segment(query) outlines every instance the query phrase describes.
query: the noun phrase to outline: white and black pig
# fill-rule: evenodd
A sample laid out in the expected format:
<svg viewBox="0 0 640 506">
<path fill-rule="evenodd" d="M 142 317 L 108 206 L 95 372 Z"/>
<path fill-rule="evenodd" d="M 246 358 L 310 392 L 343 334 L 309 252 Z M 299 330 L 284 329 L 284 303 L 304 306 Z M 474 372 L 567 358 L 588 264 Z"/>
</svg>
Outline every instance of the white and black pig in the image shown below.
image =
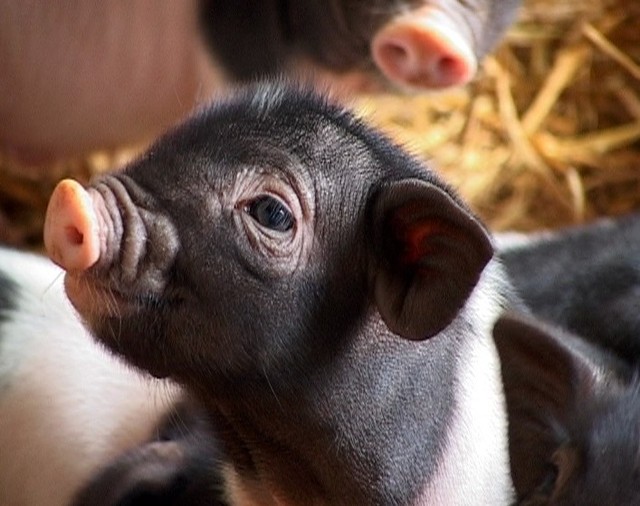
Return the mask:
<svg viewBox="0 0 640 506">
<path fill-rule="evenodd" d="M 640 438 L 637 422 L 640 418 L 640 384 L 638 380 L 638 329 L 639 313 L 637 241 L 640 236 L 638 215 L 631 215 L 548 234 L 521 235 L 515 239 L 499 235 L 502 255 L 524 298 L 538 310 L 556 321 L 553 327 L 538 317 L 509 314 L 499 319 L 494 332 L 502 363 L 501 369 L 506 390 L 510 436 L 510 457 L 519 505 L 604 505 L 631 506 L 640 503 L 637 479 L 640 464 L 637 460 Z M 157 458 L 149 458 L 146 445 L 132 450 L 127 458 L 114 459 L 107 469 L 95 476 L 78 500 L 78 506 L 119 504 L 106 491 L 117 490 L 121 497 L 132 497 L 152 487 L 140 475 L 140 469 L 159 464 Z M 156 472 L 155 487 L 173 498 L 176 480 L 186 473 L 167 461 L 164 474 Z M 181 415 L 192 437 L 211 441 L 210 428 L 202 425 L 200 412 L 196 410 Z M 209 461 L 207 474 L 190 469 L 188 474 L 191 485 L 211 482 L 220 467 Z M 587 339 L 557 328 L 558 323 L 566 328 L 583 328 Z M 199 447 L 188 441 L 178 442 L 192 453 Z M 200 452 L 204 458 L 212 452 L 206 448 Z"/>
<path fill-rule="evenodd" d="M 172 378 L 200 401 L 224 449 L 221 498 L 230 504 L 392 504 L 507 505 L 513 500 L 508 454 L 505 407 L 492 327 L 512 293 L 494 253 L 488 232 L 463 203 L 431 170 L 341 109 L 310 93 L 280 86 L 262 85 L 206 109 L 160 139 L 146 154 L 117 173 L 101 176 L 86 190 L 73 181 L 62 182 L 51 196 L 44 239 L 51 257 L 66 269 L 66 293 L 97 339 L 116 354 L 156 376 Z M 115 464 L 105 472 L 127 479 L 141 467 L 148 470 L 143 457 L 133 466 Z"/>
<path fill-rule="evenodd" d="M 520 0 L 259 0 L 88 0 L 60 2 L 5 0 L 0 3 L 0 145 L 4 152 L 33 162 L 138 142 L 149 139 L 190 111 L 204 97 L 231 84 L 264 75 L 303 74 L 344 91 L 392 86 L 417 90 L 435 89 L 462 84 L 474 77 L 480 59 L 493 48 L 515 16 Z"/>
<path fill-rule="evenodd" d="M 510 314 L 500 318 L 494 329 L 495 340 L 501 359 L 509 418 L 509 440 L 512 474 L 519 506 L 637 506 L 640 502 L 640 378 L 637 366 L 631 366 L 614 354 L 583 339 L 527 317 Z"/>
<path fill-rule="evenodd" d="M 126 450 L 152 439 L 156 433 L 156 426 L 173 404 L 175 386 L 153 382 L 119 361 L 92 340 L 76 316 L 63 291 L 62 272 L 46 258 L 0 247 L 0 504 L 8 506 L 65 506 L 97 470 Z"/>
</svg>

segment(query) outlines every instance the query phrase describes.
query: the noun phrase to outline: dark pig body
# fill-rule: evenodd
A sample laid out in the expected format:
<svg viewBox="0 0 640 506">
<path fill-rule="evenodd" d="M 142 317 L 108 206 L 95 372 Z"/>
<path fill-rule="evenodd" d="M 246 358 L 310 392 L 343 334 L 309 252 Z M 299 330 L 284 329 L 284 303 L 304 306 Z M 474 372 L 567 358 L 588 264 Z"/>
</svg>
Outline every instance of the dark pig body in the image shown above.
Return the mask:
<svg viewBox="0 0 640 506">
<path fill-rule="evenodd" d="M 44 240 L 52 257 L 67 269 L 66 286 L 70 299 L 101 342 L 139 367 L 177 380 L 204 405 L 227 456 L 223 472 L 225 497 L 232 504 L 509 504 L 512 496 L 507 457 L 503 397 L 491 327 L 510 295 L 510 286 L 492 255 L 492 243 L 486 231 L 460 200 L 425 167 L 342 110 L 313 95 L 284 87 L 262 86 L 200 113 L 158 141 L 146 155 L 120 172 L 99 179 L 86 191 L 74 183 L 64 181 L 52 195 Z"/>
<path fill-rule="evenodd" d="M 222 91 L 232 83 L 266 75 L 299 74 L 341 91 L 385 88 L 390 85 L 422 90 L 462 84 L 474 76 L 479 60 L 496 44 L 513 18 L 520 0 L 434 1 L 400 1 L 380 0 L 373 2 L 294 0 L 288 1 L 166 0 L 42 2 L 11 0 L 0 2 L 0 146 L 5 152 L 33 161 L 140 142 L 153 136 L 183 116 L 213 91 Z"/>
<path fill-rule="evenodd" d="M 594 223 L 570 228 L 556 232 L 520 236 L 520 240 L 507 242 L 499 248 L 501 257 L 515 287 L 533 313 L 601 346 L 608 348 L 632 364 L 640 363 L 640 214 L 632 214 L 623 217 L 602 219 Z"/>
<path fill-rule="evenodd" d="M 640 384 L 637 367 L 632 367 L 609 351 L 556 328 L 512 314 L 499 319 L 494 332 L 501 360 L 509 418 L 509 442 L 512 472 L 519 506 L 634 506 L 640 504 L 640 432 L 637 425 L 640 419 Z"/>
</svg>

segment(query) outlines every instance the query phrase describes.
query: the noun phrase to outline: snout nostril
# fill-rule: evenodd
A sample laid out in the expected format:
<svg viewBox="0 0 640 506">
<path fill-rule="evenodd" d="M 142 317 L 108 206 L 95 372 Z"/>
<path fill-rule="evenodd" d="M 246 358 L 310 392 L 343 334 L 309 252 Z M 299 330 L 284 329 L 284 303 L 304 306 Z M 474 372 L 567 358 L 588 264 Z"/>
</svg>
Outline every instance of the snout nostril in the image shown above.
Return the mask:
<svg viewBox="0 0 640 506">
<path fill-rule="evenodd" d="M 377 45 L 375 55 L 378 62 L 381 66 L 387 69 L 387 71 L 393 74 L 403 74 L 409 71 L 413 63 L 412 49 L 402 40 L 389 39 Z"/>
<path fill-rule="evenodd" d="M 437 71 L 439 75 L 446 79 L 451 76 L 453 80 L 457 76 L 465 72 L 465 67 L 464 63 L 458 58 L 451 56 L 446 55 L 440 58 L 437 63 Z"/>
<path fill-rule="evenodd" d="M 372 42 L 372 54 L 374 62 L 387 80 L 394 84 L 422 89 L 434 89 L 464 84 L 475 74 L 477 61 L 473 49 L 463 35 L 451 27 L 451 22 L 447 16 L 430 7 L 421 16 L 404 18 L 381 29 Z"/>
<path fill-rule="evenodd" d="M 44 227 L 44 240 L 46 248 L 54 262 L 60 265 L 63 269 L 77 271 L 86 270 L 98 261 L 100 254 L 100 224 L 94 208 L 94 198 L 78 182 L 71 180 L 62 180 L 56 187 L 51 196 L 46 215 Z"/>
<path fill-rule="evenodd" d="M 397 62 L 402 63 L 407 61 L 410 57 L 409 51 L 406 46 L 397 42 L 388 42 L 380 47 L 380 55 L 385 59 L 390 62 Z"/>
<path fill-rule="evenodd" d="M 67 241 L 70 245 L 77 246 L 81 246 L 84 241 L 84 235 L 77 227 L 73 226 L 67 226 L 65 229 L 65 234 Z"/>
<path fill-rule="evenodd" d="M 440 58 L 438 63 L 438 67 L 441 71 L 445 72 L 454 71 L 459 67 L 459 63 L 457 59 L 453 57 L 449 56 L 444 56 Z"/>
</svg>

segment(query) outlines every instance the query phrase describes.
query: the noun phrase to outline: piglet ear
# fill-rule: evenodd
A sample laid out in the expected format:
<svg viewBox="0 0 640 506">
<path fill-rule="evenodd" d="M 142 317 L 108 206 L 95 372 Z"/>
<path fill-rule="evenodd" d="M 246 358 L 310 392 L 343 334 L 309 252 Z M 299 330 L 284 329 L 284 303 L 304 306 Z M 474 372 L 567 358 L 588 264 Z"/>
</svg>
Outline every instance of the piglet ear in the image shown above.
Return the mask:
<svg viewBox="0 0 640 506">
<path fill-rule="evenodd" d="M 494 338 L 500 358 L 507 407 L 509 431 L 509 448 L 513 480 L 519 500 L 536 496 L 551 496 L 571 475 L 578 464 L 576 452 L 567 440 L 568 424 L 578 395 L 588 394 L 588 390 L 594 383 L 594 372 L 590 363 L 581 355 L 569 347 L 566 340 L 571 338 L 557 329 L 543 325 L 520 315 L 508 313 L 499 319 L 494 328 Z"/>
<path fill-rule="evenodd" d="M 372 269 L 374 298 L 381 316 L 392 331 L 408 339 L 421 340 L 435 335 L 449 324 L 458 313 L 473 290 L 485 266 L 493 255 L 493 247 L 485 229 L 473 215 L 442 189 L 430 183 L 415 178 L 391 183 L 383 188 L 376 197 L 372 219 L 376 265 Z"/>
</svg>

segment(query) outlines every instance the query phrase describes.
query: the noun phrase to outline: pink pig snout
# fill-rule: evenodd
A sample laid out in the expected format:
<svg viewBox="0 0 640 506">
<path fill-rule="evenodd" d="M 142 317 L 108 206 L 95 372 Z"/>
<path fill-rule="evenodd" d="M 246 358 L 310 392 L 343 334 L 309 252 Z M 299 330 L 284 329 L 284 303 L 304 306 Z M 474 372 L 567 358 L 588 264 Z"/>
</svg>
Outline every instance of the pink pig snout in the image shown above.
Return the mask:
<svg viewBox="0 0 640 506">
<path fill-rule="evenodd" d="M 60 182 L 56 187 L 50 199 L 46 214 L 44 230 L 44 243 L 50 258 L 62 268 L 69 271 L 83 271 L 91 267 L 100 259 L 100 227 L 94 204 L 94 197 L 79 184 L 75 181 L 67 179 Z"/>
<path fill-rule="evenodd" d="M 372 52 L 373 58 L 379 68 L 390 81 L 403 87 L 418 88 L 441 88 L 465 84 L 474 76 L 477 68 L 477 60 L 472 47 L 448 15 L 432 7 L 426 7 L 402 16 L 381 29 L 372 42 Z"/>
</svg>

